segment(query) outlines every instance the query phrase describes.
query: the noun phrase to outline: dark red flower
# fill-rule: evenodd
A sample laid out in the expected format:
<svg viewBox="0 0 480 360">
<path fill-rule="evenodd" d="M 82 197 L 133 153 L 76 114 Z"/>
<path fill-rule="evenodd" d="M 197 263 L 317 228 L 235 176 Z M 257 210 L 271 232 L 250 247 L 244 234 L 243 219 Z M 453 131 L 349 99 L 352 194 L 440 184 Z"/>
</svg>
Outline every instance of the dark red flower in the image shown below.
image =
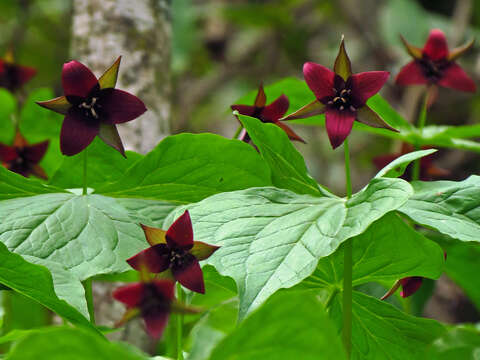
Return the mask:
<svg viewBox="0 0 480 360">
<path fill-rule="evenodd" d="M 36 73 L 36 69 L 31 67 L 19 65 L 14 63 L 13 53 L 9 50 L 3 59 L 0 59 L 0 86 L 5 88 L 12 92 L 13 92 L 21 87 L 33 77 Z"/>
<path fill-rule="evenodd" d="M 49 144 L 49 140 L 38 143 L 29 145 L 25 139 L 17 129 L 17 131 L 12 146 L 0 144 L 0 160 L 3 166 L 12 171 L 26 177 L 33 175 L 43 179 L 47 179 L 47 176 L 43 168 L 38 165 L 41 160 L 44 156 Z"/>
<path fill-rule="evenodd" d="M 355 120 L 374 127 L 380 127 L 396 131 L 387 124 L 372 110 L 366 105 L 366 101 L 380 90 L 390 74 L 385 71 L 375 71 L 352 74 L 351 64 L 345 49 L 343 38 L 334 66 L 334 71 L 316 63 L 308 62 L 304 64 L 303 71 L 306 83 L 315 95 L 316 100 L 281 120 L 286 120 L 304 118 L 324 113 L 326 114 L 326 129 L 331 144 L 334 149 L 341 145 L 350 133 Z"/>
<path fill-rule="evenodd" d="M 414 276 L 412 277 L 406 277 L 396 281 L 392 288 L 384 295 L 381 297 L 381 301 L 386 299 L 396 292 L 396 291 L 401 285 L 402 289 L 400 295 L 404 298 L 408 297 L 412 295 L 417 291 L 418 291 L 421 286 L 423 281 L 423 277 Z"/>
<path fill-rule="evenodd" d="M 173 276 L 180 284 L 193 291 L 200 293 L 205 293 L 203 275 L 199 262 L 207 258 L 220 247 L 210 245 L 202 242 L 193 241 L 193 229 L 189 213 L 186 210 L 170 227 L 167 231 L 142 225 L 147 240 L 151 246 L 145 250 L 130 258 L 127 261 L 135 270 L 141 270 L 141 266 L 145 265 L 147 270 L 152 273 L 160 273 L 170 269 Z"/>
<path fill-rule="evenodd" d="M 120 326 L 130 319 L 139 315 L 144 319 L 146 329 L 149 335 L 154 338 L 160 338 L 168 321 L 174 299 L 174 282 L 169 280 L 153 280 L 150 282 L 143 282 L 133 283 L 116 289 L 112 294 L 115 299 L 123 303 L 127 306 L 127 311 L 117 325 Z"/>
<path fill-rule="evenodd" d="M 64 64 L 62 72 L 62 83 L 65 95 L 45 102 L 36 102 L 41 106 L 66 115 L 61 129 L 60 144 L 62 153 L 69 156 L 75 155 L 87 147 L 97 135 L 108 145 L 119 151 L 125 157 L 124 148 L 115 125 L 133 120 L 145 112 L 146 108 L 143 102 L 135 96 L 122 90 L 114 89 L 116 83 L 121 56 L 116 61 L 98 80 L 92 72 L 84 65 L 76 61 L 71 61 Z"/>
<path fill-rule="evenodd" d="M 425 156 L 420 159 L 420 170 L 419 179 L 423 181 L 429 181 L 443 177 L 449 175 L 449 171 L 435 166 L 433 162 L 434 158 L 434 154 Z M 373 160 L 373 162 L 379 171 L 380 170 L 393 161 L 401 156 L 414 151 L 414 149 L 412 145 L 404 143 L 400 153 L 388 154 L 375 157 Z M 412 163 L 407 168 L 405 172 L 400 178 L 408 181 L 411 180 L 411 171 Z M 423 149 L 428 149 L 428 147 L 424 147 Z"/>
<path fill-rule="evenodd" d="M 451 51 L 449 51 L 446 38 L 443 32 L 438 29 L 432 29 L 426 43 L 422 50 L 410 44 L 402 37 L 401 38 L 408 52 L 415 59 L 403 67 L 396 78 L 396 83 L 402 85 L 425 84 L 433 84 L 458 90 L 468 92 L 476 92 L 476 87 L 474 82 L 454 60 L 461 56 L 465 52 L 472 47 L 473 41 Z"/>
<path fill-rule="evenodd" d="M 267 98 L 262 85 L 260 85 L 255 101 L 253 106 L 247 105 L 231 105 L 231 109 L 239 112 L 240 114 L 256 118 L 265 123 L 272 123 L 283 129 L 291 140 L 299 141 L 304 143 L 306 142 L 288 126 L 279 120 L 286 112 L 289 107 L 289 99 L 283 94 L 270 104 L 266 105 Z M 250 139 L 245 129 L 244 128 L 238 140 L 248 142 Z"/>
</svg>

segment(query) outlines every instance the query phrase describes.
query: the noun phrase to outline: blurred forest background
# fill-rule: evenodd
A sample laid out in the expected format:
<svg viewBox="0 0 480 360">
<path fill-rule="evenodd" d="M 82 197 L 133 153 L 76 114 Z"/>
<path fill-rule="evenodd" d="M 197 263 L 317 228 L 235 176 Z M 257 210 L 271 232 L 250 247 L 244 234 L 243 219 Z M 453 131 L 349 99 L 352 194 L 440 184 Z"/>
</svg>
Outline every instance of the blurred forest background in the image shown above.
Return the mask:
<svg viewBox="0 0 480 360">
<path fill-rule="evenodd" d="M 181 132 L 213 132 L 232 138 L 238 125 L 230 110 L 230 106 L 246 93 L 257 89 L 262 81 L 267 85 L 288 76 L 302 77 L 302 64 L 310 60 L 332 68 L 342 34 L 345 35 L 347 50 L 352 61 L 354 71 L 387 70 L 391 72 L 391 77 L 381 93 L 409 122 L 416 119 L 423 87 L 402 88 L 394 85 L 394 76 L 410 60 L 399 39 L 400 33 L 412 44 L 422 47 L 431 28 L 440 28 L 445 32 L 451 48 L 459 45 L 473 37 L 480 39 L 480 1 L 476 0 L 262 0 L 174 0 L 170 2 L 171 37 L 172 51 L 170 76 L 172 81 L 170 129 L 173 134 Z M 17 63 L 38 68 L 37 76 L 25 86 L 25 93 L 40 87 L 51 87 L 58 96 L 62 94 L 60 77 L 62 64 L 71 59 L 73 3 L 68 0 L 1 0 L 0 5 L 0 56 L 13 46 Z M 344 194 L 342 149 L 332 151 L 324 129 L 297 125 L 292 125 L 296 132 L 306 140 L 307 144 L 294 144 L 305 155 L 311 175 L 338 194 Z M 438 100 L 428 113 L 427 124 L 465 125 L 477 123 L 480 118 L 480 97 L 478 93 L 472 95 L 441 88 Z M 352 169 L 355 192 L 360 188 L 377 172 L 371 160 L 378 155 L 400 151 L 401 144 L 382 137 L 356 132 L 351 137 Z M 449 178 L 459 180 L 480 171 L 479 154 L 456 150 L 440 150 L 435 164 L 450 171 Z M 477 45 L 458 61 L 479 86 L 480 77 L 480 53 Z M 454 309 L 435 315 L 446 321 L 455 321 Z M 268 103 L 274 100 L 267 92 Z"/>
</svg>

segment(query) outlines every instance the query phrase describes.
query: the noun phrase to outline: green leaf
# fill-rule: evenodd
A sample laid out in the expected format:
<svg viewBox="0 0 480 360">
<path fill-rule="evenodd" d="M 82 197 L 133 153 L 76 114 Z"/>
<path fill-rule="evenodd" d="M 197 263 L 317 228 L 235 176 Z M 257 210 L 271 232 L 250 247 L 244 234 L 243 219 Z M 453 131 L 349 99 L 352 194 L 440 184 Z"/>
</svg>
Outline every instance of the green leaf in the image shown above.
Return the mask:
<svg viewBox="0 0 480 360">
<path fill-rule="evenodd" d="M 250 311 L 259 305 L 280 288 L 287 288 L 295 285 L 310 275 L 315 269 L 319 259 L 332 254 L 342 242 L 365 231 L 369 225 L 390 211 L 394 210 L 403 204 L 411 194 L 410 185 L 402 179 L 373 179 L 367 187 L 347 201 L 339 198 L 317 197 L 295 194 L 286 190 L 271 188 L 262 188 L 219 194 L 211 197 L 189 207 L 194 226 L 195 240 L 221 246 L 207 262 L 213 264 L 222 275 L 233 277 L 237 284 L 240 296 L 240 317 L 244 317 Z M 179 209 L 166 218 L 165 225 L 171 223 Z"/>
<path fill-rule="evenodd" d="M 77 360 L 84 359 L 107 360 L 115 359 L 130 360 L 147 360 L 147 357 L 131 351 L 125 346 L 118 344 L 112 343 L 92 333 L 78 328 L 60 327 L 52 327 L 29 333 L 17 342 L 8 354 L 5 360 L 38 360 L 40 355 L 43 359 L 56 360 Z"/>
<path fill-rule="evenodd" d="M 414 195 L 398 210 L 416 222 L 427 227 L 435 229 L 440 232 L 453 238 L 464 241 L 480 241 L 480 176 L 473 175 L 465 180 L 459 182 L 449 181 L 422 182 L 418 181 L 412 183 L 414 190 Z"/>
<path fill-rule="evenodd" d="M 0 244 L 0 283 L 38 302 L 74 324 L 94 329 L 88 320 L 76 309 L 57 297 L 55 292 L 51 274 L 45 267 L 33 264 L 26 261 L 19 255 L 9 252 L 4 244 Z"/>
<path fill-rule="evenodd" d="M 239 114 L 238 116 L 254 143 L 258 148 L 262 156 L 269 165 L 272 175 L 272 181 L 274 186 L 290 190 L 300 194 L 308 194 L 316 196 L 322 196 L 317 183 L 308 173 L 303 157 L 295 148 L 284 131 L 274 124 L 264 124 L 257 119 L 245 116 Z"/>
<path fill-rule="evenodd" d="M 361 360 L 365 359 L 374 360 L 408 360 L 424 359 L 422 355 L 429 344 L 435 339 L 443 334 L 445 330 L 444 326 L 434 320 L 419 318 L 408 315 L 387 303 L 361 293 L 353 291 L 352 317 L 352 360 Z M 340 293 L 333 301 L 330 314 L 339 329 L 342 325 L 342 297 Z"/>
<path fill-rule="evenodd" d="M 394 109 L 390 105 L 381 95 L 377 94 L 369 99 L 367 102 L 368 106 L 379 115 L 380 115 L 382 119 L 392 127 L 402 132 L 414 129 L 413 125 L 407 121 Z M 392 133 L 392 131 L 381 129 L 378 130 L 384 133 Z"/>
<path fill-rule="evenodd" d="M 116 197 L 137 197 L 186 203 L 195 202 L 217 193 L 254 187 L 271 185 L 270 174 L 268 166 L 252 147 L 238 140 L 231 140 L 212 134 L 182 134 L 167 137 L 151 152 L 131 167 L 119 181 L 101 188 L 95 192 Z"/>
<path fill-rule="evenodd" d="M 433 149 L 424 150 L 416 151 L 405 154 L 394 160 L 378 172 L 375 177 L 398 177 L 402 175 L 407 167 L 411 162 L 436 152 L 437 150 Z"/>
<path fill-rule="evenodd" d="M 437 279 L 443 272 L 444 258 L 442 249 L 435 243 L 414 230 L 409 226 L 394 213 L 388 213 L 371 225 L 366 232 L 357 236 L 353 241 L 353 285 L 355 286 L 374 281 L 385 281 L 392 282 L 408 276 L 419 276 Z M 313 275 L 301 284 L 310 287 L 330 287 L 343 288 L 343 268 L 344 250 L 343 244 L 336 252 L 325 258 L 321 259 Z"/>
<path fill-rule="evenodd" d="M 446 333 L 434 342 L 428 354 L 427 359 L 436 360 L 467 359 L 477 359 L 480 352 L 480 333 L 479 329 L 468 325 L 460 325 L 452 328 Z"/>
<path fill-rule="evenodd" d="M 104 143 L 101 139 L 96 138 L 88 148 L 87 173 L 87 183 L 88 187 L 95 188 L 99 187 L 107 183 L 116 181 L 123 176 L 129 167 L 142 158 L 142 155 L 134 152 L 127 152 L 127 159 L 123 158 L 118 152 Z M 74 156 L 64 156 L 61 164 L 50 179 L 49 184 L 59 187 L 68 189 L 73 188 L 81 188 L 83 184 L 83 154 L 79 154 Z"/>
<path fill-rule="evenodd" d="M 17 104 L 15 97 L 8 91 L 0 88 L 0 142 L 11 146 L 15 133 L 15 131 L 12 120 L 12 117 L 15 111 Z"/>
<path fill-rule="evenodd" d="M 303 360 L 318 359 L 346 359 L 341 342 L 334 329 L 333 325 L 322 310 L 321 304 L 313 292 L 290 292 L 277 293 L 259 309 L 245 320 L 242 324 L 223 340 L 214 350 L 210 360 L 231 360 L 272 359 L 277 360 L 299 358 Z"/>
</svg>

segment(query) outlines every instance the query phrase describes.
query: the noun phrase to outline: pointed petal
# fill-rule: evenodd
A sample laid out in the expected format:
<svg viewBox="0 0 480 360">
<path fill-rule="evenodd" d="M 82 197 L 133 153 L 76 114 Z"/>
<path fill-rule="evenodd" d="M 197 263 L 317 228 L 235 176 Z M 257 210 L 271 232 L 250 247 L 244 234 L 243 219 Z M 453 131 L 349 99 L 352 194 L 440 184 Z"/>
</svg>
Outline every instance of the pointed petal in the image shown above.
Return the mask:
<svg viewBox="0 0 480 360">
<path fill-rule="evenodd" d="M 116 89 L 106 89 L 102 91 L 99 103 L 102 107 L 102 111 L 106 118 L 101 120 L 107 123 L 112 124 L 116 124 L 131 121 L 143 114 L 147 110 L 143 102 L 137 97 L 127 92 Z"/>
<path fill-rule="evenodd" d="M 120 287 L 113 291 L 112 295 L 114 299 L 123 303 L 129 308 L 138 307 L 142 300 L 145 287 L 144 283 L 133 283 L 128 285 Z"/>
<path fill-rule="evenodd" d="M 400 280 L 400 282 L 402 286 L 402 290 L 400 294 L 401 296 L 405 298 L 410 296 L 414 294 L 421 286 L 423 279 L 422 277 L 408 277 Z"/>
<path fill-rule="evenodd" d="M 188 210 L 187 210 L 173 223 L 167 231 L 166 236 L 166 241 L 169 247 L 178 247 L 183 248 L 188 250 L 192 248 L 193 244 L 193 231 L 191 219 Z"/>
<path fill-rule="evenodd" d="M 17 79 L 16 80 L 20 87 L 21 86 L 27 82 L 33 77 L 36 75 L 37 71 L 35 68 L 26 66 L 16 66 L 16 75 Z"/>
<path fill-rule="evenodd" d="M 341 42 L 338 54 L 335 61 L 334 66 L 334 71 L 337 75 L 341 76 L 344 80 L 345 81 L 350 77 L 352 73 L 351 64 L 350 60 L 346 52 L 344 42 L 344 37 L 342 36 Z"/>
<path fill-rule="evenodd" d="M 242 115 L 248 116 L 252 116 L 255 112 L 257 110 L 255 106 L 245 105 L 231 105 L 231 108 L 234 112 L 235 110 Z"/>
<path fill-rule="evenodd" d="M 204 284 L 203 274 L 200 266 L 198 260 L 196 260 L 194 256 L 190 255 L 190 259 L 186 260 L 182 267 L 172 267 L 171 269 L 174 276 L 177 281 L 185 287 L 192 291 L 199 293 L 205 293 Z"/>
<path fill-rule="evenodd" d="M 68 114 L 65 117 L 62 127 L 60 137 L 60 145 L 62 154 L 69 156 L 77 154 L 87 147 L 93 140 L 99 131 L 99 123 L 94 123 L 90 121 L 77 112 L 70 110 Z"/>
<path fill-rule="evenodd" d="M 0 144 L 0 161 L 6 163 L 10 162 L 14 160 L 18 157 L 16 150 L 13 146 L 9 146 L 2 144 Z"/>
<path fill-rule="evenodd" d="M 260 108 L 265 106 L 266 102 L 266 95 L 264 91 L 263 84 L 260 84 L 258 92 L 255 99 L 254 106 Z"/>
<path fill-rule="evenodd" d="M 329 69 L 321 65 L 311 62 L 306 62 L 303 67 L 303 72 L 306 83 L 315 95 L 317 99 L 321 101 L 327 97 L 333 96 L 334 94 L 333 90 L 335 73 Z"/>
<path fill-rule="evenodd" d="M 138 271 L 142 270 L 143 267 L 151 273 L 160 273 L 168 269 L 170 262 L 168 255 L 169 255 L 169 251 L 166 244 L 159 244 L 146 249 L 126 260 L 127 263 L 134 269 Z"/>
<path fill-rule="evenodd" d="M 400 34 L 400 38 L 406 49 L 409 54 L 415 59 L 421 59 L 422 57 L 422 49 L 411 44 L 407 42 L 407 40 L 401 35 Z"/>
<path fill-rule="evenodd" d="M 242 128 L 240 133 L 238 137 L 238 140 L 248 143 L 250 140 L 250 138 L 245 128 Z"/>
<path fill-rule="evenodd" d="M 427 56 L 432 60 L 437 60 L 444 59 L 448 57 L 448 48 L 447 41 L 445 35 L 441 30 L 437 29 L 433 29 L 430 33 L 426 43 L 423 49 L 423 53 Z"/>
<path fill-rule="evenodd" d="M 36 176 L 42 179 L 47 180 L 48 180 L 48 176 L 42 167 L 41 168 L 38 164 L 34 164 L 31 168 L 31 174 Z"/>
<path fill-rule="evenodd" d="M 366 105 L 357 110 L 357 115 L 356 120 L 371 127 L 387 129 L 396 132 L 400 132 L 389 125 L 375 112 Z"/>
<path fill-rule="evenodd" d="M 472 47 L 475 41 L 475 39 L 472 39 L 472 40 L 463 45 L 453 49 L 453 50 L 449 52 L 447 59 L 450 61 L 452 61 L 456 59 L 461 56 Z"/>
<path fill-rule="evenodd" d="M 427 88 L 427 99 L 426 104 L 427 110 L 434 104 L 438 97 L 438 92 L 439 92 L 437 84 L 430 84 Z"/>
<path fill-rule="evenodd" d="M 101 123 L 100 126 L 98 135 L 105 143 L 113 148 L 119 152 L 122 156 L 126 158 L 125 151 L 124 147 L 122 142 L 115 124 L 109 124 Z"/>
<path fill-rule="evenodd" d="M 335 109 L 328 109 L 326 113 L 326 128 L 327 132 L 332 148 L 334 149 L 341 145 L 350 133 L 353 126 L 353 124 L 356 114 L 349 111 L 339 111 Z"/>
<path fill-rule="evenodd" d="M 389 76 L 389 72 L 383 71 L 373 71 L 367 72 L 359 73 L 352 75 L 347 82 L 349 84 L 352 91 L 352 97 L 355 102 L 354 106 L 357 108 L 366 103 L 369 98 L 377 93 L 383 86 L 387 80 Z"/>
<path fill-rule="evenodd" d="M 20 147 L 24 147 L 28 146 L 28 144 L 26 140 L 19 130 L 17 129 L 13 143 L 13 146 L 18 148 Z"/>
<path fill-rule="evenodd" d="M 49 142 L 48 140 L 43 142 L 35 144 L 25 147 L 24 154 L 25 152 L 25 157 L 30 163 L 35 164 L 39 163 L 40 161 L 44 156 L 48 148 Z"/>
<path fill-rule="evenodd" d="M 199 261 L 204 260 L 210 257 L 214 252 L 220 248 L 219 246 L 210 245 L 206 243 L 198 241 L 194 241 L 194 244 L 192 248 L 189 252 Z"/>
<path fill-rule="evenodd" d="M 290 140 L 298 141 L 306 144 L 306 141 L 297 134 L 287 125 L 279 121 L 276 121 L 275 124 L 284 130 L 288 136 Z"/>
<path fill-rule="evenodd" d="M 118 76 L 119 67 L 120 65 L 121 57 L 120 55 L 110 68 L 106 70 L 104 74 L 98 79 L 98 83 L 99 83 L 101 89 L 112 88 L 114 88 L 116 84 Z"/>
<path fill-rule="evenodd" d="M 58 97 L 51 100 L 40 102 L 35 102 L 39 105 L 43 107 L 61 114 L 67 114 L 68 110 L 71 108 L 72 104 L 69 103 L 65 96 L 60 96 L 62 97 Z"/>
<path fill-rule="evenodd" d="M 165 237 L 167 232 L 161 229 L 151 227 L 141 224 L 140 224 L 145 234 L 146 239 L 148 243 L 152 246 L 159 244 L 165 244 L 166 242 Z"/>
<path fill-rule="evenodd" d="M 324 113 L 326 109 L 326 106 L 319 101 L 318 100 L 314 100 L 314 101 L 304 106 L 298 110 L 278 120 L 283 121 L 285 121 L 297 119 L 301 119 L 310 117 Z"/>
<path fill-rule="evenodd" d="M 400 280 L 397 280 L 392 287 L 392 288 L 387 291 L 380 299 L 383 300 L 387 299 L 389 297 L 395 293 L 400 286 L 401 284 Z"/>
<path fill-rule="evenodd" d="M 407 85 L 426 84 L 428 81 L 424 74 L 420 65 L 415 61 L 411 61 L 406 65 L 402 68 L 396 77 L 395 82 L 400 85 Z"/>
<path fill-rule="evenodd" d="M 153 338 L 158 340 L 162 335 L 164 330 L 168 322 L 169 314 L 167 311 L 161 311 L 154 314 L 145 315 L 143 318 L 145 323 L 147 333 Z"/>
<path fill-rule="evenodd" d="M 281 118 L 287 111 L 289 107 L 289 101 L 286 96 L 282 94 L 282 95 L 269 105 L 262 110 L 260 115 L 264 121 L 274 122 Z"/>
<path fill-rule="evenodd" d="M 438 85 L 462 91 L 469 92 L 476 92 L 476 86 L 474 82 L 464 71 L 458 64 L 452 62 L 448 68 L 444 72 L 442 78 L 438 81 Z"/>
<path fill-rule="evenodd" d="M 166 299 L 169 304 L 174 298 L 175 294 L 174 288 L 175 284 L 175 282 L 171 280 L 155 280 L 151 283 L 155 286 L 157 292 L 165 299 Z"/>
<path fill-rule="evenodd" d="M 98 83 L 98 82 L 94 74 L 84 65 L 77 61 L 73 60 L 63 65 L 62 76 L 62 83 L 65 96 L 77 96 L 83 98 L 87 97 L 89 93 Z"/>
</svg>

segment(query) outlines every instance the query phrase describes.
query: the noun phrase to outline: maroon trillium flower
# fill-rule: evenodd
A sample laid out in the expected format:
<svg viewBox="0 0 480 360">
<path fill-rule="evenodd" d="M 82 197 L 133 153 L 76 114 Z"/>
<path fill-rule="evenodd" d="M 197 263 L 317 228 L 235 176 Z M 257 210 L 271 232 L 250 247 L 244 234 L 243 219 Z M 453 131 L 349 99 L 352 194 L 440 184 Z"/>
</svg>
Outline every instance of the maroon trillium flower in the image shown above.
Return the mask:
<svg viewBox="0 0 480 360">
<path fill-rule="evenodd" d="M 49 140 L 38 143 L 29 145 L 25 139 L 18 130 L 17 130 L 13 144 L 9 146 L 0 143 L 0 160 L 3 166 L 12 171 L 26 177 L 33 175 L 43 179 L 47 179 L 47 176 L 44 170 L 38 164 L 44 156 L 49 144 Z"/>
<path fill-rule="evenodd" d="M 449 51 L 446 38 L 443 32 L 438 29 L 432 29 L 426 43 L 422 50 L 410 44 L 402 37 L 401 38 L 408 52 L 414 59 L 402 68 L 396 79 L 396 83 L 402 85 L 424 84 L 433 85 L 437 85 L 467 92 L 476 92 L 476 87 L 473 81 L 455 61 L 455 60 L 473 46 L 473 40 L 466 44 L 451 51 Z"/>
<path fill-rule="evenodd" d="M 306 142 L 288 126 L 279 120 L 286 112 L 289 107 L 289 99 L 283 94 L 270 104 L 266 105 L 267 98 L 262 85 L 260 85 L 255 101 L 253 106 L 247 105 L 232 105 L 231 110 L 237 110 L 240 114 L 256 118 L 265 123 L 272 123 L 283 129 L 291 140 L 299 141 L 304 143 Z M 248 142 L 250 139 L 244 128 L 238 140 Z"/>
<path fill-rule="evenodd" d="M 150 273 L 160 273 L 170 269 L 173 276 L 180 284 L 193 291 L 200 293 L 205 293 L 203 275 L 199 262 L 207 258 L 220 247 L 210 245 L 202 242 L 193 241 L 193 230 L 189 212 L 185 211 L 170 227 L 166 232 L 160 229 L 149 227 L 141 224 L 147 239 L 151 247 L 130 258 L 126 261 L 135 269 L 140 271 L 143 264 Z"/>
<path fill-rule="evenodd" d="M 400 293 L 401 297 L 405 298 L 410 296 L 414 294 L 421 286 L 423 281 L 423 277 L 415 276 L 403 278 L 397 281 L 394 285 L 386 294 L 381 297 L 381 300 L 384 300 L 389 297 L 401 286 L 402 290 Z"/>
<path fill-rule="evenodd" d="M 351 64 L 345 49 L 343 37 L 334 66 L 334 71 L 313 62 L 304 63 L 303 71 L 306 83 L 315 95 L 316 100 L 284 118 L 282 120 L 298 119 L 326 113 L 326 129 L 331 144 L 334 149 L 341 145 L 350 133 L 355 120 L 370 126 L 384 128 L 396 131 L 387 124 L 372 110 L 366 105 L 366 101 L 380 90 L 388 78 L 389 73 L 385 71 L 375 71 L 352 74 Z"/>
<path fill-rule="evenodd" d="M 65 95 L 51 100 L 37 103 L 41 106 L 59 113 L 66 115 L 61 129 L 60 142 L 62 153 L 69 156 L 75 155 L 85 149 L 97 135 L 108 145 L 119 151 L 125 157 L 124 148 L 115 125 L 133 120 L 145 112 L 146 108 L 143 102 L 135 96 L 122 90 L 114 89 L 116 83 L 121 56 L 116 61 L 98 80 L 92 72 L 84 65 L 76 61 L 71 61 L 64 64 L 62 72 L 62 83 Z"/>
<path fill-rule="evenodd" d="M 36 69 L 31 67 L 26 66 L 22 66 L 14 63 L 13 53 L 9 50 L 3 59 L 0 59 L 0 86 L 5 88 L 12 92 L 13 92 L 21 87 L 33 77 L 36 73 Z"/>
</svg>

